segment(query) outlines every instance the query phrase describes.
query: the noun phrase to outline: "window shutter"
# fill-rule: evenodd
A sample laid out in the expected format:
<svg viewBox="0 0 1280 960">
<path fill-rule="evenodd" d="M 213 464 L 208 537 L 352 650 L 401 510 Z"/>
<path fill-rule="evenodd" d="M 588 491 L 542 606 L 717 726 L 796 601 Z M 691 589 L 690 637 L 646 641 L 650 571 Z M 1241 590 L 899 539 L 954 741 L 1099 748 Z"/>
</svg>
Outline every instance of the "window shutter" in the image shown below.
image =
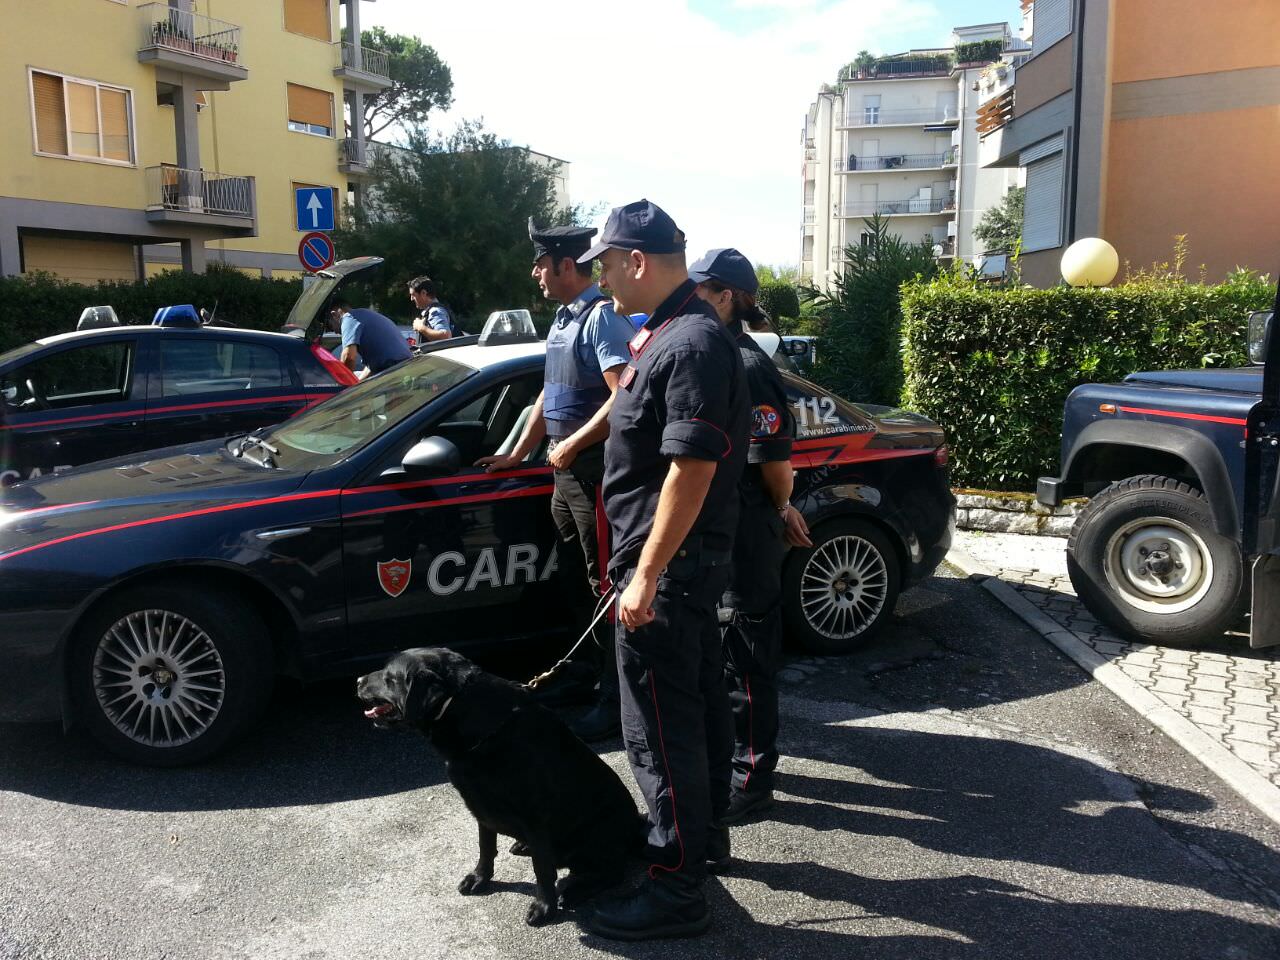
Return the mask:
<svg viewBox="0 0 1280 960">
<path fill-rule="evenodd" d="M 102 132 L 103 157 L 126 162 L 132 161 L 129 124 L 128 94 L 124 91 L 104 87 L 99 89 Z"/>
<path fill-rule="evenodd" d="M 97 104 L 97 87 L 65 80 L 64 87 L 69 108 L 70 130 L 70 151 L 72 155 L 95 157 L 100 156 L 99 127 Z"/>
<path fill-rule="evenodd" d="M 34 107 L 35 111 L 37 151 L 65 156 L 68 151 L 63 85 L 60 77 L 34 72 L 32 77 Z"/>
<path fill-rule="evenodd" d="M 288 84 L 288 117 L 291 122 L 313 124 L 333 129 L 333 97 L 332 93 L 294 84 Z"/>
<path fill-rule="evenodd" d="M 1071 31 L 1071 0 L 1036 0 L 1033 11 L 1033 53 L 1038 54 L 1067 36 Z"/>
<path fill-rule="evenodd" d="M 331 41 L 329 6 L 327 0 L 285 0 L 284 6 L 285 16 L 285 30 L 324 41 Z"/>
<path fill-rule="evenodd" d="M 1064 155 L 1060 152 L 1035 161 L 1026 167 L 1026 186 L 1022 246 L 1024 253 L 1061 247 Z"/>
</svg>

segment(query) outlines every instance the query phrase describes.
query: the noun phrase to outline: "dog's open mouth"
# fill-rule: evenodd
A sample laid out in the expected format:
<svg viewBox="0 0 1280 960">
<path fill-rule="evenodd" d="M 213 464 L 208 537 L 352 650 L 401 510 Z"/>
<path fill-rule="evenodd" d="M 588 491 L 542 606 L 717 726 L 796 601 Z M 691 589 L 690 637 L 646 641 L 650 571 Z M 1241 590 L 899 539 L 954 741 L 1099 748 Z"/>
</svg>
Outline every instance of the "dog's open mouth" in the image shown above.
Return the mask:
<svg viewBox="0 0 1280 960">
<path fill-rule="evenodd" d="M 379 702 L 364 710 L 364 715 L 367 719 L 384 722 L 393 720 L 398 717 L 398 712 L 395 706 L 387 702 Z"/>
</svg>

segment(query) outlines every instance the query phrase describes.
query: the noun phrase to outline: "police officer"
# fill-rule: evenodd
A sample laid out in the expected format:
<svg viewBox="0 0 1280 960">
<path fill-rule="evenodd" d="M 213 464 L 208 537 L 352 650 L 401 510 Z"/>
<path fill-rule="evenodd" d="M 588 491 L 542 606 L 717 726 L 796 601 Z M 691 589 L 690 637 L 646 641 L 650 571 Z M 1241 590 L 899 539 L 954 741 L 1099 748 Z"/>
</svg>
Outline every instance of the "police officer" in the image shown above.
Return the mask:
<svg viewBox="0 0 1280 960">
<path fill-rule="evenodd" d="M 730 585 L 722 600 L 721 617 L 726 679 L 734 718 L 735 739 L 731 798 L 721 823 L 732 825 L 771 805 L 773 774 L 777 764 L 778 698 L 775 679 L 781 647 L 781 571 L 787 544 L 811 546 L 804 518 L 790 502 L 794 476 L 790 461 L 795 426 L 781 376 L 771 359 L 748 333 L 746 327 L 764 327 L 765 317 L 754 302 L 759 283 L 750 261 L 734 248 L 713 249 L 689 268 L 690 278 L 697 283 L 698 296 L 711 305 L 736 342 L 744 366 L 751 406 L 751 433 L 746 466 L 739 485 L 739 512 Z"/>
<path fill-rule="evenodd" d="M 409 358 L 411 353 L 399 330 L 389 318 L 372 309 L 352 307 L 345 295 L 336 295 L 329 302 L 329 319 L 333 329 L 341 331 L 340 361 L 354 372 L 362 358 L 366 366 L 356 374 L 361 378 L 378 373 Z"/>
<path fill-rule="evenodd" d="M 709 927 L 710 917 L 702 889 L 708 863 L 728 860 L 728 833 L 716 823 L 728 804 L 732 731 L 715 607 L 727 583 L 737 511 L 737 486 L 746 456 L 750 412 L 740 354 L 712 309 L 699 298 L 686 270 L 684 235 L 665 212 L 645 199 L 612 210 L 599 241 L 578 262 L 601 261 L 601 279 L 627 313 L 644 312 L 649 318 L 631 340 L 631 360 L 623 372 L 609 419 L 603 500 L 614 542 L 609 569 L 620 592 L 616 640 L 621 689 L 623 735 L 630 765 L 648 804 L 650 863 L 647 880 L 634 895 L 601 903 L 586 925 L 599 936 L 627 940 L 698 935 Z"/>
<path fill-rule="evenodd" d="M 511 454 L 480 459 L 491 471 L 517 468 L 546 435 L 550 437 L 548 457 L 555 474 L 551 510 L 559 535 L 558 555 L 561 574 L 572 593 L 579 633 L 586 629 L 602 592 L 607 546 L 602 557 L 599 503 L 604 472 L 604 440 L 608 432 L 608 418 L 619 376 L 629 359 L 628 344 L 635 328 L 615 312 L 612 302 L 592 280 L 592 267 L 574 262 L 589 248 L 596 229 L 571 226 L 538 229 L 530 219 L 529 234 L 534 247 L 533 276 L 545 297 L 560 304 L 547 338 L 544 387 Z M 619 727 L 618 681 L 612 642 L 605 643 L 601 658 L 597 703 L 587 713 L 569 724 L 580 737 L 591 742 L 617 734 Z"/>
<path fill-rule="evenodd" d="M 423 340 L 428 342 L 448 339 L 462 335 L 447 307 L 439 301 L 435 283 L 429 277 L 419 276 L 410 281 L 408 285 L 410 298 L 420 315 L 414 319 L 413 327 Z"/>
</svg>

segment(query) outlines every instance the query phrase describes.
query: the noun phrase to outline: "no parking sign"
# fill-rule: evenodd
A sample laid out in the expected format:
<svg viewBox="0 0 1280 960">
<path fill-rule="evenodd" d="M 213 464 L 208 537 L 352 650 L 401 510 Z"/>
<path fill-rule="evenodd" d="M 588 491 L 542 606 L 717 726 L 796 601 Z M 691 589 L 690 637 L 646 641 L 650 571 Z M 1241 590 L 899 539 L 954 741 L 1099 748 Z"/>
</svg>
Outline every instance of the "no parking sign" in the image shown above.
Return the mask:
<svg viewBox="0 0 1280 960">
<path fill-rule="evenodd" d="M 327 268 L 333 264 L 335 259 L 335 249 L 332 241 L 326 234 L 318 232 L 311 232 L 304 236 L 299 246 L 298 253 L 299 259 L 303 267 L 309 272 L 314 273 Z"/>
</svg>

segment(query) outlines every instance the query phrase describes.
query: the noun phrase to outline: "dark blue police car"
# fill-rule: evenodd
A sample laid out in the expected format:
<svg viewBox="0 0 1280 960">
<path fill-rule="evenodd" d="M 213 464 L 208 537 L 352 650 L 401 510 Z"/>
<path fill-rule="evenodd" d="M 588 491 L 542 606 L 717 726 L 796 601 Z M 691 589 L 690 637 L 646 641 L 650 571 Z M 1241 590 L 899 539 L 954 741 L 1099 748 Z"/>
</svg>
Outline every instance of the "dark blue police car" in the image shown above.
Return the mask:
<svg viewBox="0 0 1280 960">
<path fill-rule="evenodd" d="M 512 448 L 543 382 L 544 346 L 541 342 L 483 345 L 468 342 L 414 358 L 266 431 L 96 464 L 11 487 L 0 502 L 0 720 L 76 720 L 113 751 L 136 761 L 170 766 L 210 755 L 246 726 L 263 704 L 276 672 L 305 678 L 356 673 L 389 650 L 435 642 L 466 650 L 564 633 L 566 625 L 549 509 L 551 472 L 538 450 L 518 469 L 489 475 L 471 466 L 479 457 Z M 801 432 L 793 454 L 798 477 L 794 499 L 811 526 L 814 548 L 790 551 L 784 574 L 787 630 L 791 641 L 824 653 L 846 650 L 873 634 L 891 612 L 900 589 L 930 574 L 949 547 L 954 504 L 947 484 L 945 439 L 936 424 L 904 411 L 852 406 L 790 373 L 784 377 Z"/>
</svg>

